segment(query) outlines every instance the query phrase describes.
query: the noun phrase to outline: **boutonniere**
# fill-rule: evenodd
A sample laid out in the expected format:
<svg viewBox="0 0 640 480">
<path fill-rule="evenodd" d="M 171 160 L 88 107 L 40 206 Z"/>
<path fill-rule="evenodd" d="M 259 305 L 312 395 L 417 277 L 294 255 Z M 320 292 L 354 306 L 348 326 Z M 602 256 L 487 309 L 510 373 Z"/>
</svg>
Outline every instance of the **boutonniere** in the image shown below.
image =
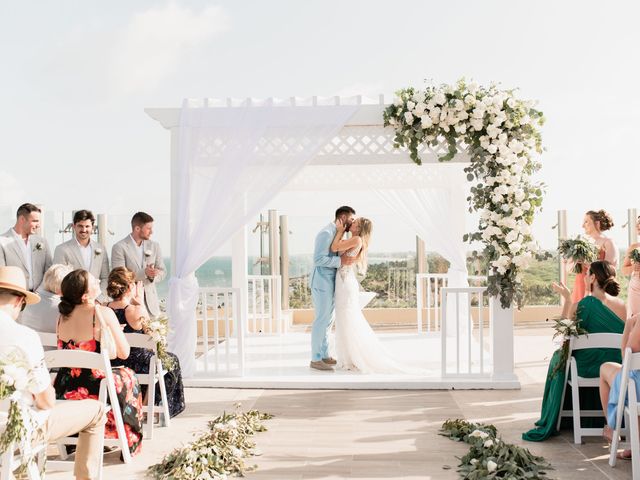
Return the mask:
<svg viewBox="0 0 640 480">
<path fill-rule="evenodd" d="M 96 248 L 94 252 L 95 256 L 98 256 L 102 254 L 102 249 L 98 248 Z"/>
<path fill-rule="evenodd" d="M 144 253 L 145 257 L 147 257 L 151 256 L 152 253 L 151 250 L 145 250 Z"/>
<path fill-rule="evenodd" d="M 37 243 L 36 244 L 34 248 L 35 251 L 39 251 L 43 250 L 43 244 L 39 242 Z"/>
</svg>

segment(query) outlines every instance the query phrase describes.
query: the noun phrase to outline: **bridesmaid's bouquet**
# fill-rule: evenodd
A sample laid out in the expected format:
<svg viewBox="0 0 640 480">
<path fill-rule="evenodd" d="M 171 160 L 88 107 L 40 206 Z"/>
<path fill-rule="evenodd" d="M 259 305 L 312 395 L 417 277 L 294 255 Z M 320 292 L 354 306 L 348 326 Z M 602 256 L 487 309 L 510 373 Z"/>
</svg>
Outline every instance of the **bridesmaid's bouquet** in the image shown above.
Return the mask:
<svg viewBox="0 0 640 480">
<path fill-rule="evenodd" d="M 554 328 L 555 332 L 553 338 L 560 337 L 563 341 L 561 348 L 561 353 L 559 361 L 556 365 L 551 375 L 553 377 L 558 372 L 564 372 L 565 370 L 569 355 L 569 344 L 571 337 L 575 337 L 589 333 L 580 325 L 580 321 L 577 317 L 572 319 L 558 318 L 554 319 L 555 323 Z"/>
<path fill-rule="evenodd" d="M 574 273 L 578 274 L 582 272 L 582 263 L 590 263 L 597 260 L 599 251 L 598 246 L 590 239 L 582 236 L 578 236 L 574 239 L 570 239 L 562 240 L 558 248 L 558 252 L 565 260 L 571 260 L 574 264 Z"/>
<path fill-rule="evenodd" d="M 168 354 L 167 345 L 167 336 L 169 331 L 168 320 L 167 316 L 161 316 L 150 320 L 146 320 L 143 324 L 143 331 L 155 340 L 157 347 L 157 355 L 166 371 L 171 371 L 175 366 L 175 362 L 173 357 Z"/>
<path fill-rule="evenodd" d="M 629 258 L 632 263 L 640 264 L 640 252 L 638 249 L 634 249 L 629 252 Z"/>
</svg>

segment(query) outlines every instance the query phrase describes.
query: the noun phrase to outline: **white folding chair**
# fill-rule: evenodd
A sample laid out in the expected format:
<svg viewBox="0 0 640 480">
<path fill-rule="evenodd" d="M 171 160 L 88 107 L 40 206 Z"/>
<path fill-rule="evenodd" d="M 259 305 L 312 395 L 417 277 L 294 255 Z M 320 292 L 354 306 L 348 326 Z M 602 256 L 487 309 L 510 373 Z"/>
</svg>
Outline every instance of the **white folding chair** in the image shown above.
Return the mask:
<svg viewBox="0 0 640 480">
<path fill-rule="evenodd" d="M 635 381 L 629 377 L 629 373 L 633 370 L 640 370 L 640 353 L 632 353 L 629 347 L 625 351 L 621 373 L 620 387 L 616 415 L 616 422 L 612 437 L 610 452 L 609 464 L 614 468 L 617 458 L 617 451 L 620 445 L 620 439 L 621 435 L 626 436 L 627 443 L 631 443 L 633 480 L 640 480 L 640 441 L 638 419 L 640 412 L 640 406 L 637 398 Z M 622 424 L 623 415 L 624 415 L 626 429 L 622 429 Z M 628 396 L 628 405 L 625 405 L 625 400 Z"/>
<path fill-rule="evenodd" d="M 603 432 L 603 428 L 583 428 L 581 424 L 581 417 L 602 417 L 602 410 L 581 410 L 580 406 L 579 391 L 580 387 L 599 387 L 599 377 L 591 378 L 578 377 L 577 364 L 572 353 L 578 350 L 597 348 L 606 348 L 619 349 L 621 345 L 622 335 L 611 333 L 593 333 L 586 335 L 582 335 L 570 338 L 569 357 L 565 371 L 565 382 L 562 393 L 560 408 L 560 412 L 558 417 L 557 428 L 559 430 L 562 417 L 573 416 L 574 444 L 581 444 L 583 436 L 601 436 Z M 563 410 L 563 408 L 567 385 L 571 386 L 572 398 L 572 410 Z"/>
<path fill-rule="evenodd" d="M 43 332 L 37 332 L 40 338 L 43 347 L 53 347 L 57 349 L 57 336 L 55 333 Z"/>
<path fill-rule="evenodd" d="M 154 414 L 157 413 L 161 416 L 163 424 L 168 427 L 170 423 L 169 407 L 164 379 L 166 372 L 160 360 L 157 355 L 157 346 L 156 342 L 150 335 L 138 333 L 127 333 L 125 336 L 130 346 L 152 350 L 154 355 L 150 357 L 149 366 L 149 374 L 144 374 L 136 373 L 138 380 L 141 385 L 147 385 L 147 405 L 143 406 L 143 412 L 147 414 L 145 438 L 152 439 L 154 423 Z M 161 405 L 155 406 L 155 383 L 159 383 L 161 398 Z"/>
<path fill-rule="evenodd" d="M 43 477 L 39 474 L 46 458 L 46 443 L 43 441 L 31 446 L 28 442 L 11 443 L 0 457 L 0 480 L 14 480 L 13 472 L 27 462 L 29 458 L 35 458 L 35 463 L 31 462 L 27 463 L 26 476 L 29 480 L 41 480 Z M 6 424 L 9 407 L 9 400 L 0 401 L 0 414 L 2 417 L 2 422 L 0 422 L 0 431 L 4 430 Z"/>
<path fill-rule="evenodd" d="M 104 444 L 121 448 L 124 463 L 128 463 L 132 460 L 127 441 L 122 415 L 112 374 L 110 360 L 105 352 L 97 353 L 78 350 L 54 350 L 45 352 L 45 362 L 49 368 L 79 368 L 100 370 L 105 373 L 105 377 L 100 381 L 99 400 L 107 404 L 107 397 L 110 401 L 110 407 L 113 413 L 118 439 L 104 439 Z M 78 439 L 74 437 L 69 437 L 60 440 L 58 444 L 71 445 L 76 445 Z M 61 451 L 61 457 L 65 453 Z"/>
</svg>

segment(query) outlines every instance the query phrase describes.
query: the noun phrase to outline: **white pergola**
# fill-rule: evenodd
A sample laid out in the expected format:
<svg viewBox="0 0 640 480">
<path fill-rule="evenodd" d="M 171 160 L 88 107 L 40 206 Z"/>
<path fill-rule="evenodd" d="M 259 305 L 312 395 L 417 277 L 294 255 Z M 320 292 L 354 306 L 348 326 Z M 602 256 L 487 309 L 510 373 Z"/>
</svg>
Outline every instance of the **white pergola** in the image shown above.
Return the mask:
<svg viewBox="0 0 640 480">
<path fill-rule="evenodd" d="M 296 191 L 315 190 L 338 190 L 346 188 L 367 189 L 389 189 L 418 188 L 422 189 L 452 187 L 451 178 L 437 157 L 446 153 L 446 144 L 440 144 L 434 148 L 423 146 L 420 153 L 424 165 L 416 166 L 404 150 L 393 148 L 394 131 L 383 126 L 384 99 L 381 95 L 377 102 L 365 102 L 361 97 L 320 99 L 315 97 L 310 99 L 291 98 L 286 100 L 270 99 L 257 101 L 253 99 L 220 101 L 207 99 L 200 101 L 185 101 L 183 108 L 146 108 L 145 112 L 171 132 L 171 251 L 172 275 L 176 274 L 176 261 L 180 247 L 181 229 L 185 227 L 179 223 L 181 190 L 184 186 L 180 179 L 184 169 L 185 155 L 184 145 L 186 128 L 183 112 L 186 108 L 190 114 L 215 111 L 218 116 L 237 115 L 239 111 L 281 108 L 294 112 L 329 111 L 322 109 L 349 108 L 346 122 L 342 122 L 337 132 L 330 135 L 282 190 Z M 513 309 L 501 309 L 498 300 L 492 303 L 490 339 L 492 348 L 492 372 L 481 384 L 489 388 L 512 388 L 520 386 L 514 372 Z M 247 220 L 232 236 L 232 285 L 240 291 L 240 310 L 245 319 L 248 309 L 247 238 Z M 256 142 L 255 152 L 259 155 L 268 155 L 274 151 L 282 152 L 287 149 L 305 149 L 305 144 L 290 142 L 286 134 L 280 137 L 276 134 Z M 210 162 L 222 161 L 229 150 L 225 140 L 208 140 L 197 152 L 205 152 Z M 452 202 L 459 214 L 445 220 L 457 231 L 464 230 L 464 216 L 468 206 L 457 190 Z M 459 153 L 451 163 L 459 165 L 469 161 L 464 145 L 459 145 Z M 416 233 L 442 254 L 429 238 L 420 224 L 414 224 Z M 464 387 L 465 383 L 463 378 L 459 386 Z"/>
</svg>

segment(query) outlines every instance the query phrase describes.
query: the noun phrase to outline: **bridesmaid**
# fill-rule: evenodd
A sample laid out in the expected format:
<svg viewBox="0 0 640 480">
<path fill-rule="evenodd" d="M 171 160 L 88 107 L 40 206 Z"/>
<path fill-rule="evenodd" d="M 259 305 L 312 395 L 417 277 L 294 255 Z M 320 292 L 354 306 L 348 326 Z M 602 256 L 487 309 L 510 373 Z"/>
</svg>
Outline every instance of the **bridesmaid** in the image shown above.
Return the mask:
<svg viewBox="0 0 640 480">
<path fill-rule="evenodd" d="M 640 242 L 637 242 L 630 245 L 623 260 L 622 269 L 622 273 L 625 275 L 630 275 L 630 279 L 628 287 L 627 304 L 628 315 L 631 316 L 640 313 L 640 264 L 631 263 L 630 254 L 634 249 L 640 249 Z M 639 216 L 636 223 L 636 230 L 640 235 L 640 216 Z"/>
<path fill-rule="evenodd" d="M 619 252 L 612 239 L 607 236 L 603 233 L 615 226 L 613 220 L 609 214 L 603 210 L 596 211 L 590 210 L 585 215 L 582 226 L 586 235 L 592 238 L 599 248 L 598 260 L 609 262 L 613 267 L 617 269 L 619 260 Z M 585 284 L 584 277 L 589 265 L 583 265 L 582 272 L 577 274 L 575 279 L 574 286 L 571 296 L 572 303 L 577 303 L 590 292 L 585 291 Z"/>
</svg>

